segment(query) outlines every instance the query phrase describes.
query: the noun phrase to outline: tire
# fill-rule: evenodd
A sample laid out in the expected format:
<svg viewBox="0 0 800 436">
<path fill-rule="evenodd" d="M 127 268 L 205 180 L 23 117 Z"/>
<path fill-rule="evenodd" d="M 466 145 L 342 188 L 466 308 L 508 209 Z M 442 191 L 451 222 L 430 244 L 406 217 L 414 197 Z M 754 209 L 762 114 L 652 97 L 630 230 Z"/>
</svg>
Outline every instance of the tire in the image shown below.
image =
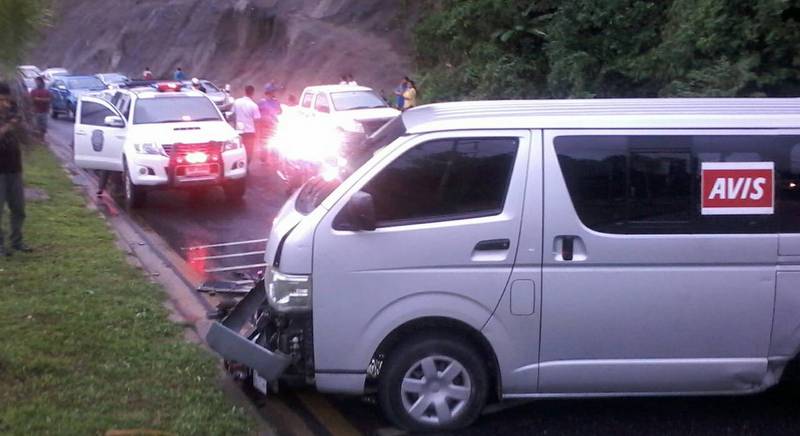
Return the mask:
<svg viewBox="0 0 800 436">
<path fill-rule="evenodd" d="M 478 417 L 486 402 L 488 387 L 487 368 L 481 355 L 474 347 L 453 335 L 416 335 L 403 342 L 390 352 L 384 364 L 378 387 L 378 400 L 387 418 L 400 428 L 415 432 L 456 430 L 468 426 Z"/>
<path fill-rule="evenodd" d="M 67 107 L 66 116 L 67 118 L 72 120 L 75 121 L 75 112 L 73 108 L 72 108 L 70 104 L 68 104 Z"/>
<path fill-rule="evenodd" d="M 58 112 L 54 109 L 56 108 L 52 108 L 51 111 L 51 118 L 54 119 L 58 119 Z"/>
<path fill-rule="evenodd" d="M 225 194 L 227 202 L 241 202 L 246 192 L 246 182 L 243 178 L 242 180 L 236 180 L 228 182 L 223 185 L 223 190 Z"/>
<path fill-rule="evenodd" d="M 142 188 L 134 185 L 129 174 L 127 164 L 125 164 L 123 176 L 124 192 L 125 205 L 128 210 L 137 209 L 143 207 L 146 201 L 146 191 Z"/>
</svg>

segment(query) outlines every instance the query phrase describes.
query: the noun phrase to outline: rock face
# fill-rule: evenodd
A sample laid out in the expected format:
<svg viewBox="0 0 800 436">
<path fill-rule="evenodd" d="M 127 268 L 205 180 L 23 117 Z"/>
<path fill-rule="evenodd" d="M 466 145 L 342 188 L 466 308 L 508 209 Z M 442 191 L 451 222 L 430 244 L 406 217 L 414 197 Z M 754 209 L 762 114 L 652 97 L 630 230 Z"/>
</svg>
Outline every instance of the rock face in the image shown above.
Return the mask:
<svg viewBox="0 0 800 436">
<path fill-rule="evenodd" d="M 63 66 L 78 73 L 121 72 L 137 78 L 148 65 L 157 77 L 169 78 L 176 67 L 181 66 L 188 75 L 211 79 L 221 84 L 230 83 L 236 90 L 251 83 L 258 88 L 270 80 L 287 87 L 287 92 L 297 94 L 305 85 L 337 83 L 342 74 L 351 73 L 359 83 L 385 91 L 388 95 L 402 76 L 411 74 L 409 30 L 417 15 L 413 0 L 58 0 L 54 22 L 30 57 L 40 67 Z"/>
</svg>

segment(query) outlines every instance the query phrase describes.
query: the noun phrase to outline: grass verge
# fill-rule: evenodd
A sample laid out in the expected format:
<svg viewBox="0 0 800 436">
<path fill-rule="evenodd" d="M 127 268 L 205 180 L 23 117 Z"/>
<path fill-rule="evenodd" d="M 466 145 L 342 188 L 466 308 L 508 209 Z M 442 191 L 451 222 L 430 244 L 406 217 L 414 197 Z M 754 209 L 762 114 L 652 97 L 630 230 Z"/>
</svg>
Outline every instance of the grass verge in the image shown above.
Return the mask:
<svg viewBox="0 0 800 436">
<path fill-rule="evenodd" d="M 218 388 L 215 358 L 198 346 L 184 341 L 182 327 L 169 322 L 167 310 L 162 306 L 164 293 L 127 262 L 103 220 L 88 208 L 52 155 L 39 145 L 25 152 L 25 186 L 41 189 L 49 195 L 48 200 L 28 202 L 24 238 L 37 251 L 0 259 L 0 434 L 40 434 L 79 435 L 100 434 L 112 429 L 153 429 L 175 434 L 252 434 L 256 423 L 246 410 L 231 403 Z"/>
</svg>

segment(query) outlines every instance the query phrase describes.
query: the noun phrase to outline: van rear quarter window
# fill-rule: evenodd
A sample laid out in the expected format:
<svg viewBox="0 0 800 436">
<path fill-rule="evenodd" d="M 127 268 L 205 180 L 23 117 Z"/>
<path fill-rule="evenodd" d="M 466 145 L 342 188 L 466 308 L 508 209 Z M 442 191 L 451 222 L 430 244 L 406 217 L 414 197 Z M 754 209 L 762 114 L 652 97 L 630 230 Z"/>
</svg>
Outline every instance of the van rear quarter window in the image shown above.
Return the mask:
<svg viewBox="0 0 800 436">
<path fill-rule="evenodd" d="M 662 234 L 773 233 L 777 232 L 800 233 L 800 136 L 796 135 L 612 135 L 606 136 L 561 136 L 554 139 L 555 149 L 571 200 L 582 223 L 595 231 L 617 234 Z M 740 163 L 741 168 L 764 166 L 758 163 L 774 163 L 774 178 L 768 185 L 774 189 L 774 211 L 745 207 L 714 215 L 703 204 L 703 163 Z M 733 193 L 745 201 L 773 191 L 764 191 L 763 180 L 753 182 L 746 177 L 729 177 L 736 172 L 726 174 L 715 193 L 723 196 L 727 193 Z M 705 196 L 713 191 L 705 189 Z"/>
</svg>

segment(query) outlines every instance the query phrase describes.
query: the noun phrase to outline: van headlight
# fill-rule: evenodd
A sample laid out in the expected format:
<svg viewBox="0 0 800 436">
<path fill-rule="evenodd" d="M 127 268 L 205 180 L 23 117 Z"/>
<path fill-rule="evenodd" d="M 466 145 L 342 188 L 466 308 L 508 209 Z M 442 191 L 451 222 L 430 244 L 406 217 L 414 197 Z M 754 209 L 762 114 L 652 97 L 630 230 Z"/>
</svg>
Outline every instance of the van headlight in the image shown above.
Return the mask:
<svg viewBox="0 0 800 436">
<path fill-rule="evenodd" d="M 268 277 L 267 290 L 267 299 L 271 307 L 279 312 L 302 312 L 311 310 L 311 298 L 312 292 L 311 277 L 308 275 L 297 275 L 285 274 L 271 269 Z"/>
</svg>

